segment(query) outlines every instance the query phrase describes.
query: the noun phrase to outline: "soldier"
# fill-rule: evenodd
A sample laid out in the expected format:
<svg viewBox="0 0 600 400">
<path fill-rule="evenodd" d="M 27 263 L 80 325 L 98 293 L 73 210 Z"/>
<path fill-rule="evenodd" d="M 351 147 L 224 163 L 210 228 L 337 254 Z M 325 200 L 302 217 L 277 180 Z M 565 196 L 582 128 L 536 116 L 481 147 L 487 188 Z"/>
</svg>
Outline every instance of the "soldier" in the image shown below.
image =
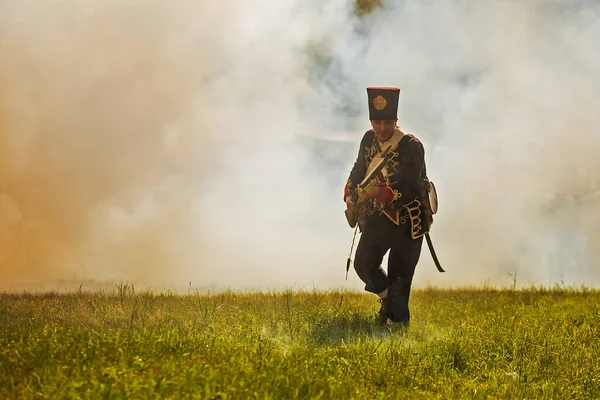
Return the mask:
<svg viewBox="0 0 600 400">
<path fill-rule="evenodd" d="M 391 87 L 368 87 L 369 117 L 372 129 L 366 132 L 361 140 L 358 155 L 344 190 L 344 198 L 347 209 L 359 215 L 358 224 L 362 234 L 355 254 L 354 267 L 359 277 L 365 284 L 365 290 L 378 295 L 381 307 L 375 320 L 379 323 L 408 325 L 410 320 L 408 303 L 414 271 L 420 257 L 423 237 L 429 230 L 433 220 L 428 194 L 430 186 L 426 173 L 423 144 L 413 135 L 404 133 L 397 126 L 397 111 L 400 89 Z M 359 185 L 365 177 L 381 158 L 381 154 L 390 146 L 391 158 L 376 178 L 363 188 Z M 384 255 L 389 251 L 387 275 L 381 265 Z"/>
</svg>

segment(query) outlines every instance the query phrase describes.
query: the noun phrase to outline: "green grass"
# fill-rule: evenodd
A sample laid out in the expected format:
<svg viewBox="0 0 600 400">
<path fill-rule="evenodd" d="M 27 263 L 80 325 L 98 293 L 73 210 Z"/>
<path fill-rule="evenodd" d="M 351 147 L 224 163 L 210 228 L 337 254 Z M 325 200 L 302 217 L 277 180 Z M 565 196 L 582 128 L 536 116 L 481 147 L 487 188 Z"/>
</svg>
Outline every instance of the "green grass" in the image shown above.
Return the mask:
<svg viewBox="0 0 600 400">
<path fill-rule="evenodd" d="M 374 297 L 365 293 L 292 291 L 273 293 L 244 293 L 228 292 L 209 294 L 136 293 L 132 288 L 123 284 L 112 292 L 23 294 L 0 294 L 0 398 L 208 398 L 220 399 L 343 398 L 372 399 L 411 398 L 600 398 L 600 295 L 599 291 L 533 288 L 523 291 L 483 289 L 414 291 L 411 300 L 412 323 L 408 331 L 375 326 L 372 321 L 378 305 Z"/>
</svg>

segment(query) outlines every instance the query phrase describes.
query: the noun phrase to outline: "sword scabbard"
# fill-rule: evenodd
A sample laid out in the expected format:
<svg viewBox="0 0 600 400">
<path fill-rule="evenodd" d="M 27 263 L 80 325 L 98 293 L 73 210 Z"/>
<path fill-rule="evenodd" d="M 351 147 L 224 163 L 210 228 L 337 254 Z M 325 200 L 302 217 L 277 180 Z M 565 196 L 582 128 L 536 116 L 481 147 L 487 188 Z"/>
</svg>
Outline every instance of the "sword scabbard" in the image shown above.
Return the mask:
<svg viewBox="0 0 600 400">
<path fill-rule="evenodd" d="M 425 235 L 428 246 L 429 249 L 435 265 L 439 272 L 444 272 L 446 271 L 442 268 L 440 263 L 438 259 L 434 248 L 430 237 L 429 233 L 425 234 Z"/>
</svg>

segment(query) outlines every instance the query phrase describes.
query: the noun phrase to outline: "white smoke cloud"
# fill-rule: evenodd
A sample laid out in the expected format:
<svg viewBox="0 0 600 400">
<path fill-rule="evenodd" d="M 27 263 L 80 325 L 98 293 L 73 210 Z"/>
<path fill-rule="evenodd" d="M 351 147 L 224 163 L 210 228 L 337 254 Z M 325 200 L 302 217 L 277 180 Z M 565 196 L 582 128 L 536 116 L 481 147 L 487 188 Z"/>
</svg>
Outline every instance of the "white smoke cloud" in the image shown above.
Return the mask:
<svg viewBox="0 0 600 400">
<path fill-rule="evenodd" d="M 195 287 L 363 287 L 354 273 L 344 282 L 344 268 L 353 233 L 345 224 L 341 192 L 367 124 L 366 85 L 400 85 L 400 125 L 424 141 L 430 178 L 436 183 L 442 201 L 432 235 L 447 274 L 438 275 L 424 246 L 414 285 L 445 285 L 510 284 L 514 271 L 521 283 L 551 284 L 557 282 L 596 284 L 598 279 L 597 199 L 586 195 L 600 189 L 595 157 L 600 146 L 595 111 L 600 104 L 600 81 L 593 75 L 600 59 L 597 47 L 599 7 L 595 5 L 562 6 L 557 4 L 504 2 L 436 4 L 413 1 L 396 2 L 360 19 L 353 15 L 350 1 L 228 1 L 216 3 L 137 1 L 29 2 L 6 1 L 0 8 L 0 148 L 0 270 L 5 278 L 2 288 L 40 287 L 61 279 L 129 280 L 141 285 L 185 287 L 190 280 Z M 548 197 L 562 193 L 584 196 L 549 209 Z"/>
</svg>

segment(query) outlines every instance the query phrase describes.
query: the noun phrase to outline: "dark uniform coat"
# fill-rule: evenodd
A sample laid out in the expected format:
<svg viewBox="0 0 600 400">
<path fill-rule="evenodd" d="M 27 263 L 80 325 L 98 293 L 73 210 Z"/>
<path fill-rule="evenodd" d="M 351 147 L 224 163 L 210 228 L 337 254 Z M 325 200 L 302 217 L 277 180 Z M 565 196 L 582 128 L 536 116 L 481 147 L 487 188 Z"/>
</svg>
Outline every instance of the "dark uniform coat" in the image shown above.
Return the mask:
<svg viewBox="0 0 600 400">
<path fill-rule="evenodd" d="M 408 322 L 410 318 L 408 306 L 408 302 L 414 271 L 420 256 L 423 236 L 428 233 L 433 221 L 428 195 L 429 183 L 427 178 L 423 144 L 413 135 L 403 133 L 398 129 L 388 141 L 380 143 L 372 130 L 367 131 L 361 141 L 359 152 L 344 190 L 344 198 L 353 192 L 377 160 L 378 155 L 388 146 L 392 146 L 393 155 L 387 166 L 378 175 L 376 184 L 379 189 L 379 197 L 369 199 L 360 205 L 359 227 L 362 233 L 355 256 L 354 266 L 357 273 L 366 285 L 365 290 L 379 294 L 387 289 L 388 303 L 388 317 L 393 321 Z M 390 251 L 387 274 L 380 265 L 388 250 Z"/>
</svg>

